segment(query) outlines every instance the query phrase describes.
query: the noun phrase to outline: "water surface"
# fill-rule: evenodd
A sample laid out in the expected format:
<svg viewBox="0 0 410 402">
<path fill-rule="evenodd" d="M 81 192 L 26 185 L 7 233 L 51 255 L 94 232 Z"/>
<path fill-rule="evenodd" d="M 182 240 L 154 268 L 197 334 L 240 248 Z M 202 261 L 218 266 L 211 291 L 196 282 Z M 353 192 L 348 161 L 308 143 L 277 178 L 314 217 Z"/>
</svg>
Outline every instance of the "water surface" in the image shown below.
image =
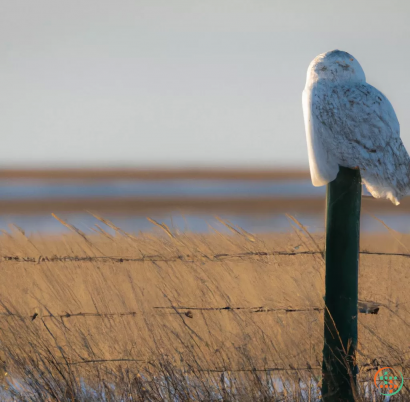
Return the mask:
<svg viewBox="0 0 410 402">
<path fill-rule="evenodd" d="M 320 197 L 325 195 L 325 187 L 313 187 L 310 180 L 281 181 L 277 180 L 141 180 L 76 181 L 54 182 L 42 180 L 31 180 L 16 179 L 12 180 L 0 180 L 0 200 L 30 200 L 126 197 L 207 197 L 211 196 L 228 197 L 292 197 L 299 198 Z M 250 232 L 276 232 L 293 230 L 285 214 L 261 214 L 256 211 L 239 214 L 220 214 L 221 217 Z M 184 215 L 170 211 L 149 216 L 154 219 L 163 222 L 175 230 L 205 233 L 215 229 L 223 231 L 228 230 L 211 214 L 190 214 Z M 9 224 L 16 224 L 28 233 L 38 232 L 55 233 L 64 232 L 68 230 L 49 214 L 39 214 L 35 215 L 0 215 L 0 229 L 9 230 Z M 153 226 L 144 215 L 113 213 L 104 216 L 126 231 L 137 233 L 141 231 L 151 230 Z M 67 213 L 58 215 L 86 233 L 91 233 L 94 224 L 103 224 L 87 213 Z M 296 214 L 297 218 L 312 232 L 324 232 L 324 214 Z M 396 230 L 407 233 L 410 227 L 410 214 L 379 217 Z M 382 225 L 366 214 L 362 214 L 362 231 L 376 231 L 384 229 Z"/>
</svg>

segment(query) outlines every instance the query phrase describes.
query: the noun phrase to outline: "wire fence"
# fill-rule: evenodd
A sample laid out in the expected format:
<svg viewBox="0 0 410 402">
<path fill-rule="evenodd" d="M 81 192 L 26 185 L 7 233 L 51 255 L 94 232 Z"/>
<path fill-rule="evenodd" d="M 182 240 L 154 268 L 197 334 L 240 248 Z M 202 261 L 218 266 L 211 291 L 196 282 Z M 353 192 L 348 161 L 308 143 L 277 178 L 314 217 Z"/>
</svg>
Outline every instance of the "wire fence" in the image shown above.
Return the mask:
<svg viewBox="0 0 410 402">
<path fill-rule="evenodd" d="M 251 258 L 269 256 L 296 256 L 317 255 L 324 256 L 324 251 L 303 251 L 299 252 L 277 251 L 268 252 L 262 251 L 257 251 L 253 252 L 229 253 L 220 253 L 212 255 L 203 254 L 199 255 L 182 254 L 168 257 L 160 255 L 148 255 L 140 257 L 104 256 L 59 256 L 55 255 L 51 256 L 40 256 L 36 257 L 11 255 L 1 257 L 4 262 L 18 262 L 35 263 L 39 264 L 43 262 L 79 262 L 108 261 L 116 263 L 131 262 L 173 262 L 177 261 L 192 262 L 205 259 L 211 262 L 218 262 L 222 260 L 237 259 Z M 377 252 L 367 251 L 360 251 L 360 254 L 365 255 L 388 256 L 394 256 L 406 258 L 410 258 L 410 253 Z"/>
<path fill-rule="evenodd" d="M 316 306 L 304 307 L 300 308 L 294 307 L 279 307 L 273 308 L 261 306 L 257 307 L 243 307 L 233 306 L 211 307 L 181 306 L 153 306 L 152 309 L 157 310 L 164 310 L 166 314 L 173 314 L 184 315 L 189 318 L 193 318 L 193 311 L 212 312 L 236 312 L 263 313 L 272 313 L 276 312 L 291 313 L 299 313 L 320 312 L 324 311 L 324 307 Z M 69 319 L 79 317 L 95 317 L 106 318 L 132 316 L 137 316 L 145 313 L 141 311 L 128 311 L 126 312 L 112 312 L 108 313 L 90 312 L 77 312 L 71 313 L 67 312 L 62 314 L 44 314 L 39 318 L 48 318 Z M 359 301 L 358 308 L 359 312 L 365 314 L 378 314 L 380 307 L 385 307 L 394 314 L 397 314 L 387 306 L 383 304 L 370 301 Z M 26 319 L 31 319 L 33 322 L 39 315 L 37 312 L 32 315 L 21 315 L 10 311 L 0 312 L 0 318 L 9 317 L 16 317 Z"/>
</svg>

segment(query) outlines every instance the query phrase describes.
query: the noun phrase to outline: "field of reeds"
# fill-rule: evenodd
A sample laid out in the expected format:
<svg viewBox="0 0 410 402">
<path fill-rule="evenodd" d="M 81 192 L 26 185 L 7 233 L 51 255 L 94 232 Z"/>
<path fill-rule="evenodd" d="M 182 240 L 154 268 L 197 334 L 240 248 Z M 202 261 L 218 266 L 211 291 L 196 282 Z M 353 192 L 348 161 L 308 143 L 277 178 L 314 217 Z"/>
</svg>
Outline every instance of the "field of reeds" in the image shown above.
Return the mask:
<svg viewBox="0 0 410 402">
<path fill-rule="evenodd" d="M 223 221 L 227 232 L 219 232 L 210 227 L 208 234 L 181 232 L 153 220 L 152 232 L 126 233 L 101 217 L 93 235 L 87 235 L 68 223 L 60 221 L 71 231 L 57 236 L 27 235 L 16 225 L 0 235 L 0 354 L 1 400 L 35 401 L 319 401 L 320 397 L 324 294 L 323 234 L 311 234 L 294 218 L 288 217 L 294 231 L 284 234 L 252 234 Z M 384 233 L 364 235 L 361 241 L 359 290 L 361 309 L 359 320 L 358 384 L 361 401 L 383 401 L 373 382 L 373 376 L 380 367 L 388 366 L 401 371 L 406 379 L 402 391 L 389 400 L 394 401 L 409 400 L 410 360 L 410 291 L 410 237 L 387 229 Z"/>
</svg>

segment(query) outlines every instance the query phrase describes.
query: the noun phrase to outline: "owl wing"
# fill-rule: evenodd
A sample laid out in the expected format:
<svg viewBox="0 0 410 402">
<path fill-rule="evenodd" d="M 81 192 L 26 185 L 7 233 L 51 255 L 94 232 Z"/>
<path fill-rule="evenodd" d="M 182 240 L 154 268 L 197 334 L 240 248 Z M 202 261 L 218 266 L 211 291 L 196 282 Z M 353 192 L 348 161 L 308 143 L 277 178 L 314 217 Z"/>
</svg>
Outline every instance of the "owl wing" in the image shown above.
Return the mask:
<svg viewBox="0 0 410 402">
<path fill-rule="evenodd" d="M 317 108 L 316 103 L 323 98 L 320 94 L 324 93 L 322 88 L 315 87 L 312 89 L 307 87 L 303 92 L 302 99 L 303 112 L 306 134 L 307 146 L 312 184 L 317 187 L 325 185 L 335 179 L 339 170 L 339 166 L 326 148 L 323 141 L 324 127 L 320 124 L 315 112 L 314 112 Z"/>
<path fill-rule="evenodd" d="M 373 196 L 378 197 L 389 198 L 395 203 L 408 192 L 410 172 L 410 158 L 400 138 L 400 128 L 398 120 L 393 108 L 387 97 L 371 85 L 364 83 L 328 86 L 326 90 L 317 90 L 312 93 L 312 116 L 315 130 L 330 158 L 342 166 L 353 168 L 359 167 L 366 186 Z"/>
</svg>

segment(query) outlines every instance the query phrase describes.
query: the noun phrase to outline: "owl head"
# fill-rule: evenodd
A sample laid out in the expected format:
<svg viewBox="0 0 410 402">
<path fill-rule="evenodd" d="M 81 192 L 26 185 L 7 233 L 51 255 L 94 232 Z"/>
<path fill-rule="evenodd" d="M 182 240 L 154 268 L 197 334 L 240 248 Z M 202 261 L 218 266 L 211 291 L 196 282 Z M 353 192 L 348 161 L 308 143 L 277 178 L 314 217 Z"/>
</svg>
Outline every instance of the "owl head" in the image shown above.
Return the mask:
<svg viewBox="0 0 410 402">
<path fill-rule="evenodd" d="M 307 76 L 307 85 L 315 83 L 315 82 L 325 80 L 331 83 L 342 83 L 347 81 L 350 82 L 354 81 L 357 82 L 366 82 L 364 71 L 358 62 L 353 56 L 346 52 L 338 50 L 334 50 L 319 55 L 313 60 L 309 66 Z"/>
</svg>

